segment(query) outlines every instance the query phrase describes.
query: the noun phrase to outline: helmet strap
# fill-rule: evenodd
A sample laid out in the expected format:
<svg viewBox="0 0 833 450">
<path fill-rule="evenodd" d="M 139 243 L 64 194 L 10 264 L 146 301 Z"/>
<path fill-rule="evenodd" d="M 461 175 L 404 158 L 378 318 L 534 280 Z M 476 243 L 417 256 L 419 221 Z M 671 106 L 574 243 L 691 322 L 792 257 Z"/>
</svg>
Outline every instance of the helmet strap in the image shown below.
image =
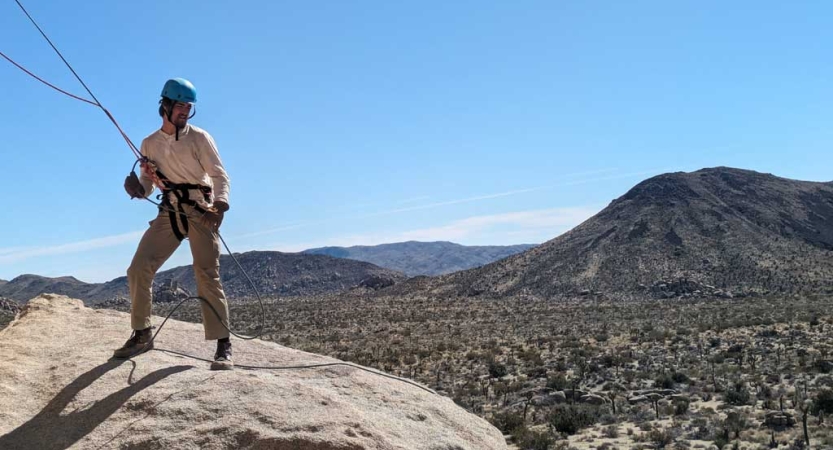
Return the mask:
<svg viewBox="0 0 833 450">
<path fill-rule="evenodd" d="M 175 102 L 172 99 L 171 103 L 167 109 L 167 120 L 172 124 L 174 124 L 175 128 L 175 140 L 178 141 L 180 127 L 175 124 L 172 121 L 172 116 L 173 106 Z"/>
<path fill-rule="evenodd" d="M 178 141 L 179 139 L 179 135 L 180 127 L 172 122 L 172 116 L 173 106 L 176 102 L 171 99 L 171 103 L 166 110 L 167 115 L 166 116 L 168 121 L 175 126 L 175 140 Z M 189 120 L 193 118 L 196 114 L 196 107 L 194 104 L 193 110 L 190 116 L 189 115 Z"/>
</svg>

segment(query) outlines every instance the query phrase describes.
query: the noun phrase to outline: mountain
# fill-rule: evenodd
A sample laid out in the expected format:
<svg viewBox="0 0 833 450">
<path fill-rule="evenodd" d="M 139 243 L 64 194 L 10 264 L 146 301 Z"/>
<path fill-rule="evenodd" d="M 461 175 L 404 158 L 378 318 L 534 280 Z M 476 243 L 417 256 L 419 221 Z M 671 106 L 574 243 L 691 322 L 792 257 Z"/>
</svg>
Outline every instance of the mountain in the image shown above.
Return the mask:
<svg viewBox="0 0 833 450">
<path fill-rule="evenodd" d="M 82 282 L 71 276 L 52 278 L 35 275 L 28 274 L 17 277 L 7 282 L 0 284 L 0 297 L 4 297 L 20 301 L 25 301 L 45 292 L 52 292 L 72 296 L 78 296 L 83 295 L 90 291 L 95 285 Z"/>
<path fill-rule="evenodd" d="M 364 262 L 335 258 L 323 255 L 309 255 L 268 251 L 253 251 L 235 255 L 254 283 L 262 296 L 286 296 L 309 295 L 338 292 L 362 285 L 373 287 L 386 286 L 405 279 L 403 274 Z M 22 275 L 0 286 L 0 297 L 6 297 L 20 301 L 26 301 L 42 293 L 54 293 L 81 299 L 89 303 L 96 303 L 118 297 L 128 297 L 127 277 L 120 277 L 105 283 L 84 283 L 72 277 L 50 278 L 33 275 Z M 230 298 L 255 297 L 248 282 L 230 256 L 224 254 L 221 258 L 221 277 L 226 295 Z M 196 287 L 192 266 L 187 265 L 156 273 L 155 282 L 157 289 L 173 280 L 178 287 L 196 295 Z"/>
<path fill-rule="evenodd" d="M 319 254 L 368 262 L 378 266 L 402 272 L 409 276 L 427 275 L 429 276 L 440 275 L 481 266 L 527 250 L 535 246 L 529 244 L 506 246 L 465 246 L 449 242 L 426 242 L 408 241 L 408 242 L 385 244 L 373 246 L 327 247 L 304 250 L 304 254 Z"/>
<path fill-rule="evenodd" d="M 439 295 L 484 295 L 499 296 L 526 293 L 540 295 L 605 293 L 613 295 L 648 294 L 661 297 L 712 295 L 752 295 L 769 292 L 792 293 L 831 292 L 830 281 L 833 275 L 833 182 L 799 181 L 741 169 L 718 167 L 689 173 L 679 172 L 660 175 L 641 182 L 596 215 L 568 232 L 530 250 L 486 266 L 433 279 L 415 279 L 391 289 L 400 292 L 427 290 Z"/>
<path fill-rule="evenodd" d="M 340 292 L 363 284 L 374 283 L 392 284 L 406 278 L 402 273 L 379 267 L 369 263 L 330 257 L 325 255 L 309 255 L 271 251 L 252 251 L 234 255 L 254 283 L 261 295 L 276 296 L 293 296 Z M 221 277 L 225 291 L 230 298 L 255 297 L 245 276 L 238 268 L 230 256 L 224 254 L 221 258 Z M 188 265 L 179 267 L 157 274 L 156 280 L 174 279 L 179 285 L 192 293 L 197 293 L 192 267 Z"/>
</svg>

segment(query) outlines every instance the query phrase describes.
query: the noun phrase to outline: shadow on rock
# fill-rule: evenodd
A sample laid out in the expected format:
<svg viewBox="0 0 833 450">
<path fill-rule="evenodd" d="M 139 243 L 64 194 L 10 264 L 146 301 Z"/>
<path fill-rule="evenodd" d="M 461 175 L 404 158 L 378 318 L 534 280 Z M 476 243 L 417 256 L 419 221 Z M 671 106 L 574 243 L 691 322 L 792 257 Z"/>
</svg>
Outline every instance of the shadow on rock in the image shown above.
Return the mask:
<svg viewBox="0 0 833 450">
<path fill-rule="evenodd" d="M 112 359 L 81 375 L 57 394 L 42 411 L 27 422 L 9 433 L 0 437 L 0 449 L 29 449 L 62 450 L 67 449 L 92 431 L 110 416 L 135 394 L 171 375 L 193 368 L 193 366 L 175 366 L 158 370 L 94 403 L 89 407 L 62 414 L 64 410 L 78 393 L 85 389 L 109 371 L 121 365 L 125 361 Z"/>
</svg>

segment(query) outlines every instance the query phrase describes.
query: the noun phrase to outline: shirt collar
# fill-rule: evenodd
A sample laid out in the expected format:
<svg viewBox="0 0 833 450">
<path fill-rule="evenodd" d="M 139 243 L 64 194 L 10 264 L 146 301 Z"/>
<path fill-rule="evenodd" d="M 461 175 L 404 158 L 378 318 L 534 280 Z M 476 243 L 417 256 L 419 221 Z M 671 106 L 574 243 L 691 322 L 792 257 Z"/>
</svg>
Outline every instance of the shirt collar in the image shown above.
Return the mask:
<svg viewBox="0 0 833 450">
<path fill-rule="evenodd" d="M 179 130 L 179 135 L 180 139 L 188 134 L 191 128 L 191 124 L 185 124 L 187 125 L 183 128 Z M 169 135 L 160 129 L 159 128 L 158 133 L 162 136 L 167 139 L 172 140 L 176 139 L 176 134 L 173 134 Z"/>
</svg>

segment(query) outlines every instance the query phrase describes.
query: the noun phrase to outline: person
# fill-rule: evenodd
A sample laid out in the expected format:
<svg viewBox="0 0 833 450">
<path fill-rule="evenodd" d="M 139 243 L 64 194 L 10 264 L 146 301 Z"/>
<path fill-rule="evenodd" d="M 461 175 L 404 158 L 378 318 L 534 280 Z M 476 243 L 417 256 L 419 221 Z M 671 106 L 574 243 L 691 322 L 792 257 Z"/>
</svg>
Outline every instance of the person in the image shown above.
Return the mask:
<svg viewBox="0 0 833 450">
<path fill-rule="evenodd" d="M 185 239 L 189 239 L 198 296 L 205 300 L 200 302 L 206 340 L 217 340 L 217 348 L 211 370 L 231 369 L 233 366 L 229 336 L 228 306 L 219 276 L 220 249 L 218 232 L 229 206 L 230 181 L 221 161 L 215 142 L 209 133 L 188 123 L 196 100 L 196 90 L 190 81 L 180 78 L 167 80 L 162 91 L 158 111 L 162 121 L 162 128 L 143 139 L 140 150 L 142 155 L 140 177 L 133 172 L 125 179 L 124 187 L 130 198 L 146 198 L 157 188 L 161 190 L 159 212 L 142 237 L 127 273 L 131 304 L 131 317 L 132 335 L 122 347 L 114 351 L 114 358 L 130 358 L 153 348 L 151 329 L 152 283 L 155 274 Z M 210 304 L 218 314 L 214 313 L 206 302 Z"/>
</svg>

